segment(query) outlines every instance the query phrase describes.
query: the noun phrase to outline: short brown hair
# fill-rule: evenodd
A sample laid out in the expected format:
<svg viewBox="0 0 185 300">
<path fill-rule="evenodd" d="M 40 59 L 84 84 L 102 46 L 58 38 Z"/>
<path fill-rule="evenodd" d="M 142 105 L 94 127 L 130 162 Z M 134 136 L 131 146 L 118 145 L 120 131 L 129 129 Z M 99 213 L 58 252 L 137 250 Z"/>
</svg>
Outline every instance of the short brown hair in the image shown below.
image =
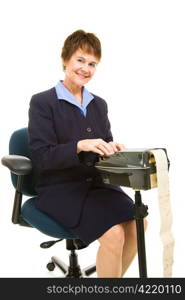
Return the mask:
<svg viewBox="0 0 185 300">
<path fill-rule="evenodd" d="M 101 45 L 100 41 L 96 36 L 96 35 L 92 33 L 86 32 L 83 30 L 77 30 L 67 37 L 64 43 L 61 54 L 61 59 L 62 57 L 63 61 L 68 61 L 71 57 L 76 51 L 79 48 L 83 50 L 87 53 L 89 54 L 93 54 L 99 61 L 101 58 Z"/>
</svg>

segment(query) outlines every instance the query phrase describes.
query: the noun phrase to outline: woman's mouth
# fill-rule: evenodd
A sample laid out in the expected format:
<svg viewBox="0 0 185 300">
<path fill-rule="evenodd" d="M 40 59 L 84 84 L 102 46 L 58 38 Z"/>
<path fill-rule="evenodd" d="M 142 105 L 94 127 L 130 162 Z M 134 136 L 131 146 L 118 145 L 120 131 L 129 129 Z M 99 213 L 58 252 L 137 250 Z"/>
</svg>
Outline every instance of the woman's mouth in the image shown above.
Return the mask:
<svg viewBox="0 0 185 300">
<path fill-rule="evenodd" d="M 86 76 L 82 74 L 76 73 L 81 79 L 86 79 L 90 76 Z"/>
</svg>

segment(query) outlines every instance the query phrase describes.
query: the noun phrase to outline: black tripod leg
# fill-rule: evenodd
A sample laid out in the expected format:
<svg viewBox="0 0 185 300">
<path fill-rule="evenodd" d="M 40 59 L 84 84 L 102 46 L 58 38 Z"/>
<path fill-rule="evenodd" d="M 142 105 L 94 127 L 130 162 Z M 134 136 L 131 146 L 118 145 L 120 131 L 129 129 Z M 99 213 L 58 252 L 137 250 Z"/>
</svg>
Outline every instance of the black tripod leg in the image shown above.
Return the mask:
<svg viewBox="0 0 185 300">
<path fill-rule="evenodd" d="M 147 278 L 147 273 L 146 258 L 145 243 L 145 239 L 144 226 L 143 219 L 147 214 L 147 206 L 143 205 L 141 198 L 141 196 L 140 191 L 135 191 L 135 214 L 137 233 L 137 239 L 138 255 L 139 269 L 139 273 L 141 278 Z"/>
</svg>

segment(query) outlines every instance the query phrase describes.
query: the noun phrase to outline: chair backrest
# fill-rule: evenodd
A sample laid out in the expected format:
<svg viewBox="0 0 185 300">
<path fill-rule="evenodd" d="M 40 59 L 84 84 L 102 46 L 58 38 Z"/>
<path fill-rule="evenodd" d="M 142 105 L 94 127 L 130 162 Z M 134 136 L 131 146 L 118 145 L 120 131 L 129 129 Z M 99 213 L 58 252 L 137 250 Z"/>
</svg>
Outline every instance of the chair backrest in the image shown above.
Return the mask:
<svg viewBox="0 0 185 300">
<path fill-rule="evenodd" d="M 23 129 L 16 130 L 11 136 L 9 143 L 9 154 L 19 155 L 24 156 L 30 158 L 30 154 L 28 144 L 28 129 L 26 128 L 21 128 Z M 23 194 L 29 196 L 35 196 L 36 194 L 35 187 L 37 179 L 37 175 L 35 169 L 33 168 L 32 172 L 28 175 L 24 176 L 24 178 L 22 190 Z M 17 181 L 17 175 L 11 173 L 11 177 L 14 187 L 16 187 Z"/>
</svg>

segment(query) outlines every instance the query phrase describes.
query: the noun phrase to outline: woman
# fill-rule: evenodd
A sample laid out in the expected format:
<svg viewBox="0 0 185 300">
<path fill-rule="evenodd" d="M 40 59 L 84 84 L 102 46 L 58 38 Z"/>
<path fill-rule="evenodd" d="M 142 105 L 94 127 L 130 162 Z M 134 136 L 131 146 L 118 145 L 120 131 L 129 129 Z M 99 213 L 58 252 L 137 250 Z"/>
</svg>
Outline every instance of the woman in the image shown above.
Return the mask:
<svg viewBox="0 0 185 300">
<path fill-rule="evenodd" d="M 110 129 L 110 125 L 107 114 L 107 104 L 103 99 L 89 92 L 84 86 L 93 76 L 101 57 L 101 45 L 99 39 L 92 33 L 87 33 L 82 30 L 78 30 L 68 36 L 64 43 L 61 54 L 65 76 L 64 80 L 58 82 L 56 86 L 46 91 L 33 95 L 30 103 L 29 118 L 29 142 L 31 155 L 39 174 L 37 207 L 60 223 L 69 231 L 75 234 L 87 244 L 97 240 L 100 244 L 96 264 L 98 277 L 122 277 L 136 253 L 136 230 L 133 215 L 133 202 L 123 191 L 120 187 L 104 184 L 98 171 L 94 166 L 100 156 L 107 157 L 124 148 L 122 144 L 114 142 Z"/>
</svg>

